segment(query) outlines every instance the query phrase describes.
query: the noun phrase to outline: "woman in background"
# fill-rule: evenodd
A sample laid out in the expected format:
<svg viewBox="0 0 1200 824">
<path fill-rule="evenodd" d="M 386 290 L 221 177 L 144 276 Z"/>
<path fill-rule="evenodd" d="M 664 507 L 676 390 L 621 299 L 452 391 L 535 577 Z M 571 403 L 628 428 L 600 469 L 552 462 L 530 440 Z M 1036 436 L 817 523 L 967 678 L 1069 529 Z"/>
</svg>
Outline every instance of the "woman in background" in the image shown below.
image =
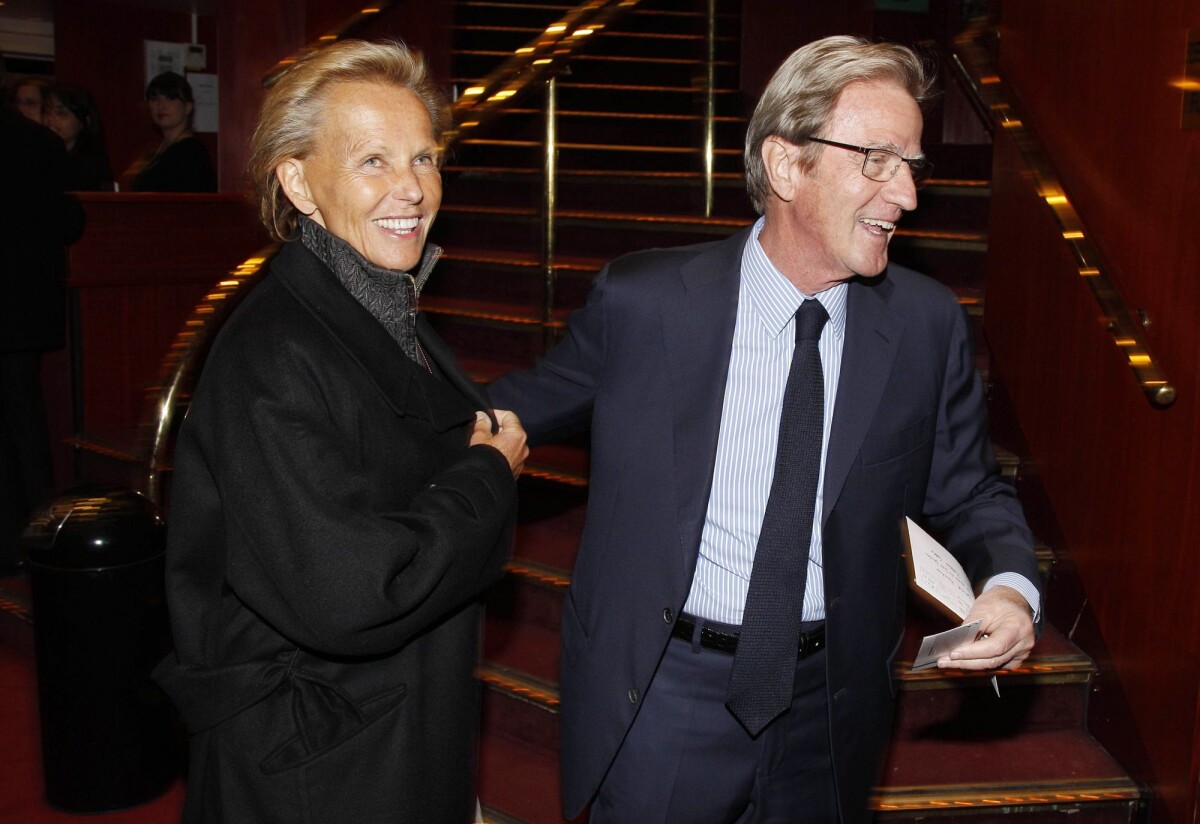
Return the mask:
<svg viewBox="0 0 1200 824">
<path fill-rule="evenodd" d="M 192 130 L 195 105 L 192 88 L 184 77 L 174 72 L 165 72 L 153 78 L 147 86 L 145 95 L 151 119 L 163 137 L 158 147 L 135 163 L 125 174 L 133 176 L 127 190 L 137 192 L 216 192 L 216 175 L 205 147 Z"/>
<path fill-rule="evenodd" d="M 43 124 L 61 138 L 66 146 L 68 158 L 66 186 L 69 191 L 113 191 L 113 178 L 107 155 L 99 113 L 91 96 L 83 87 L 67 84 L 56 84 L 50 88 L 46 96 L 42 118 Z"/>
</svg>

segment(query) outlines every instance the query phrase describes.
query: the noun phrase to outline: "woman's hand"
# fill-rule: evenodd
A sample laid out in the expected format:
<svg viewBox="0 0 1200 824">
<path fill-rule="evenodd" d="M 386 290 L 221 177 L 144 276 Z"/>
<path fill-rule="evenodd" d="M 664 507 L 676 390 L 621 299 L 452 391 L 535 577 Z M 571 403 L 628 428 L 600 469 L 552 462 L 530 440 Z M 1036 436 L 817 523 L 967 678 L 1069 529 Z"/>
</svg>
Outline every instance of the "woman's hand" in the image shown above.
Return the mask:
<svg viewBox="0 0 1200 824">
<path fill-rule="evenodd" d="M 528 456 L 529 450 L 526 445 L 526 434 L 515 413 L 504 410 L 493 410 L 500 428 L 494 435 L 491 430 L 491 421 L 484 412 L 478 410 L 475 424 L 469 442 L 472 446 L 482 444 L 491 446 L 499 450 L 507 460 L 513 473 L 514 478 L 519 477 L 525 460 Z"/>
</svg>

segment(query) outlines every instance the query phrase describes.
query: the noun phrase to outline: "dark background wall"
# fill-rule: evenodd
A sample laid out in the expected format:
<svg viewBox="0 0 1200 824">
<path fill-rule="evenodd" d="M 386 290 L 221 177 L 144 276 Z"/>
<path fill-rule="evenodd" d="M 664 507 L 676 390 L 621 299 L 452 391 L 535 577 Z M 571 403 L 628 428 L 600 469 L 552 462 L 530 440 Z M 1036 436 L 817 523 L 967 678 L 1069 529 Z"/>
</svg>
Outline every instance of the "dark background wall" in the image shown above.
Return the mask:
<svg viewBox="0 0 1200 824">
<path fill-rule="evenodd" d="M 1093 731 L 1158 794 L 1155 820 L 1194 821 L 1197 778 L 1197 702 L 1200 679 L 1200 611 L 1197 607 L 1196 539 L 1200 534 L 1200 323 L 1200 241 L 1194 204 L 1200 193 L 1200 133 L 1179 128 L 1186 30 L 1200 27 L 1200 6 L 1189 0 L 1155 2 L 1003 0 L 1001 23 L 1001 76 L 1019 99 L 1024 117 L 1044 143 L 1088 233 L 1106 256 L 1120 291 L 1131 306 L 1148 312 L 1147 343 L 1180 393 L 1176 404 L 1163 412 L 1148 405 L 1123 357 L 1100 322 L 1098 308 L 1004 134 L 997 139 L 985 323 L 994 358 L 1020 419 L 1062 530 L 1068 559 L 1078 572 L 1080 591 L 1069 607 L 1078 611 L 1078 639 L 1105 667 L 1094 697 Z"/>
</svg>

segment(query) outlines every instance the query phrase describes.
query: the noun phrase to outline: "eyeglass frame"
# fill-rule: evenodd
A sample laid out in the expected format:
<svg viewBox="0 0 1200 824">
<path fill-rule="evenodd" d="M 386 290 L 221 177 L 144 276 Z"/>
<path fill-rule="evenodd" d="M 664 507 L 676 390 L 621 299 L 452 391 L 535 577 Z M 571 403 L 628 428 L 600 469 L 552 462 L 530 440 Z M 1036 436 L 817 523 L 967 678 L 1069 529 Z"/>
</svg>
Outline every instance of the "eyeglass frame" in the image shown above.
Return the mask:
<svg viewBox="0 0 1200 824">
<path fill-rule="evenodd" d="M 866 173 L 866 166 L 870 159 L 870 152 L 881 152 L 898 157 L 902 164 L 907 164 L 915 186 L 920 189 L 932 175 L 933 163 L 923 157 L 913 158 L 905 158 L 898 152 L 889 149 L 878 147 L 866 147 L 834 141 L 809 135 L 805 140 L 861 153 L 865 156 L 860 172 L 868 179 L 878 182 L 889 182 L 894 178 L 900 167 L 899 163 L 890 177 L 883 179 L 872 177 Z"/>
</svg>

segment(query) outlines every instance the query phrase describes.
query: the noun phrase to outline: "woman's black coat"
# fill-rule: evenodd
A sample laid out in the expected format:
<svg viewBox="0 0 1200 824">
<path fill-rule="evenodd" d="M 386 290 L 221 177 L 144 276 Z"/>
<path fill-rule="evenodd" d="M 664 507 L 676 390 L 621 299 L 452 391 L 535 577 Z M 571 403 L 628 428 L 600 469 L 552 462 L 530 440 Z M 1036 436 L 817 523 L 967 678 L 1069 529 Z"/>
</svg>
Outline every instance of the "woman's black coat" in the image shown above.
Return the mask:
<svg viewBox="0 0 1200 824">
<path fill-rule="evenodd" d="M 318 259 L 295 241 L 286 245 L 267 275 L 230 318 L 213 346 L 177 446 L 168 553 L 168 593 L 176 651 L 156 672 L 193 733 L 185 822 L 275 822 L 288 823 L 469 822 L 474 806 L 473 779 L 480 688 L 475 681 L 480 593 L 502 575 L 515 507 L 515 483 L 504 456 L 490 446 L 467 446 L 469 426 L 486 402 L 422 323 L 419 337 L 439 376 L 415 364 Z"/>
</svg>

